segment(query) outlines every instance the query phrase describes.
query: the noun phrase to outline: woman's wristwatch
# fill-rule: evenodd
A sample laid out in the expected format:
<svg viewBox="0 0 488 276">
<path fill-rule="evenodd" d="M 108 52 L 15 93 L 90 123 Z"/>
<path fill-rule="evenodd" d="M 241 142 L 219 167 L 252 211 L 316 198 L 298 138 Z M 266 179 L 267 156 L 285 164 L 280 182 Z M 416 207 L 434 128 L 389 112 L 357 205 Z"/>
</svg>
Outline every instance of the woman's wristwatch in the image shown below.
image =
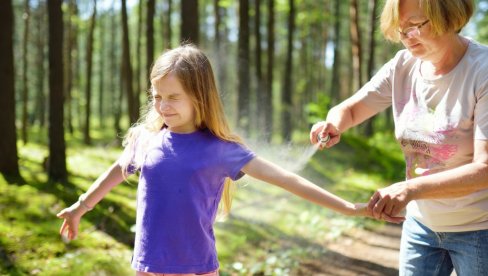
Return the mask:
<svg viewBox="0 0 488 276">
<path fill-rule="evenodd" d="M 90 211 L 94 208 L 89 206 L 85 203 L 85 199 L 86 195 L 85 194 L 81 194 L 78 200 L 78 201 L 81 207 L 82 206 L 86 211 Z"/>
</svg>

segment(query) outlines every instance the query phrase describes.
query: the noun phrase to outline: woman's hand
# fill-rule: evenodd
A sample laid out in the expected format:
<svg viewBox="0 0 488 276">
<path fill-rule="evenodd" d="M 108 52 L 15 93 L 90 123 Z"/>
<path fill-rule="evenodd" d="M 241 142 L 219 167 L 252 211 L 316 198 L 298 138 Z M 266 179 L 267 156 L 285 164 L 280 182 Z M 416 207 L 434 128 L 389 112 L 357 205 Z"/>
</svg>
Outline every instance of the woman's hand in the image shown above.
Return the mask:
<svg viewBox="0 0 488 276">
<path fill-rule="evenodd" d="M 372 213 L 368 208 L 368 203 L 355 203 L 354 206 L 354 210 L 352 214 L 350 215 L 357 216 L 362 216 L 371 218 L 375 218 Z M 402 222 L 406 219 L 405 218 L 404 216 L 391 216 L 386 214 L 382 214 L 381 219 L 391 223 L 395 223 L 397 224 Z"/>
<path fill-rule="evenodd" d="M 373 194 L 368 204 L 368 209 L 372 214 L 374 218 L 378 219 L 382 219 L 386 216 L 394 217 L 400 214 L 405 208 L 408 203 L 412 198 L 406 182 L 399 182 L 378 190 Z"/>
<path fill-rule="evenodd" d="M 78 229 L 80 220 L 83 215 L 86 211 L 81 205 L 80 207 L 80 202 L 76 202 L 71 206 L 60 211 L 57 215 L 58 218 L 64 219 L 59 234 L 65 237 L 69 240 L 75 239 L 78 233 Z"/>
<path fill-rule="evenodd" d="M 310 132 L 310 141 L 313 145 L 319 143 L 319 148 L 321 149 L 325 148 L 329 148 L 339 143 L 340 139 L 340 133 L 338 129 L 332 124 L 326 121 L 322 121 L 313 125 Z M 325 142 L 321 143 L 319 140 L 327 138 L 326 137 L 330 138 Z"/>
</svg>

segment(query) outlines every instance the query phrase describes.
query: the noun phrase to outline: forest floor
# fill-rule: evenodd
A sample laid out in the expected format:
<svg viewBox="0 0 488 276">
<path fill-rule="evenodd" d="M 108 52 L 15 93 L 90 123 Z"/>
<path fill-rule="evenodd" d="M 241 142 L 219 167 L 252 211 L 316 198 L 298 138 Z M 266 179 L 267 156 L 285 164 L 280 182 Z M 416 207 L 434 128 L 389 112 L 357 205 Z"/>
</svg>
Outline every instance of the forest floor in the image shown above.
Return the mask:
<svg viewBox="0 0 488 276">
<path fill-rule="evenodd" d="M 369 276 L 390 275 L 398 275 L 398 261 L 401 231 L 401 225 L 386 224 L 376 229 L 353 229 L 345 233 L 337 240 L 325 245 L 328 251 L 319 258 L 308 260 L 301 263 L 297 270 L 292 273 L 294 275 L 305 275 L 350 276 L 365 275 Z"/>
</svg>

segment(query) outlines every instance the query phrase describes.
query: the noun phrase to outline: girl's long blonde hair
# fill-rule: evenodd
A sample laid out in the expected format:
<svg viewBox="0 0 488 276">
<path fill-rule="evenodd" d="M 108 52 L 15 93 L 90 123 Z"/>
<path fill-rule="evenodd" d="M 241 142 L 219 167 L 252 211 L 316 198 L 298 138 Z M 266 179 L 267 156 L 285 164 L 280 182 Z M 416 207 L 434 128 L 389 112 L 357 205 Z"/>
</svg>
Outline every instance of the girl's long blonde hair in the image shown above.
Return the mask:
<svg viewBox="0 0 488 276">
<path fill-rule="evenodd" d="M 212 68 L 210 62 L 203 52 L 193 45 L 187 44 L 165 52 L 155 60 L 151 70 L 150 79 L 152 83 L 166 76 L 171 73 L 175 74 L 181 83 L 185 91 L 191 98 L 195 111 L 195 125 L 199 130 L 207 129 L 214 135 L 223 140 L 243 144 L 240 137 L 231 133 L 229 126 L 227 122 L 217 88 Z M 123 143 L 125 150 L 120 162 L 124 175 L 127 175 L 129 168 L 132 170 L 140 168 L 144 158 L 144 150 L 150 139 L 163 128 L 166 127 L 164 120 L 157 112 L 153 106 L 152 100 L 149 100 L 146 110 L 137 124 L 131 127 L 124 139 Z M 232 202 L 232 194 L 233 183 L 230 178 L 226 178 L 224 185 L 224 189 L 220 203 L 219 209 L 221 214 L 229 214 Z"/>
</svg>

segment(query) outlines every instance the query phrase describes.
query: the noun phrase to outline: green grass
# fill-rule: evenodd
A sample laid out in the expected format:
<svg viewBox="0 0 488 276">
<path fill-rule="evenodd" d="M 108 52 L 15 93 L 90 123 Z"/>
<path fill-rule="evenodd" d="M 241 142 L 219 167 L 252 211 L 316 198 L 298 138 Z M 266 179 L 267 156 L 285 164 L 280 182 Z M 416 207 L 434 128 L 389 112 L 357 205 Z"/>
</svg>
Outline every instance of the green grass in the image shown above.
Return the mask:
<svg viewBox="0 0 488 276">
<path fill-rule="evenodd" d="M 79 195 L 89 187 L 96 177 L 110 165 L 121 152 L 109 138 L 111 134 L 97 133 L 93 146 L 87 147 L 80 142 L 80 137 L 67 135 L 69 180 L 67 184 L 49 183 L 41 164 L 48 153 L 46 145 L 39 134 L 34 142 L 19 146 L 21 173 L 26 183 L 9 183 L 0 176 L 0 275 L 113 275 L 134 275 L 129 264 L 134 236 L 132 231 L 135 220 L 135 195 L 137 179 L 132 178 L 130 182 L 119 185 L 91 212 L 81 221 L 79 237 L 70 243 L 63 242 L 58 233 L 61 222 L 55 214 L 75 201 Z M 250 274 L 285 275 L 298 266 L 301 260 L 324 254 L 324 243 L 340 236 L 343 231 L 352 227 L 361 227 L 376 223 L 366 219 L 345 217 L 305 201 L 276 187 L 246 177 L 239 181 L 232 213 L 223 221 L 218 221 L 215 226 L 222 275 L 246 275 Z M 319 185 L 352 201 L 366 201 L 374 190 L 404 177 L 402 156 L 396 145 L 389 136 L 377 136 L 369 140 L 345 135 L 339 145 L 330 150 L 317 152 L 299 173 Z M 306 146 L 258 146 L 254 149 L 261 155 L 285 167 L 296 162 L 305 151 Z"/>
</svg>

